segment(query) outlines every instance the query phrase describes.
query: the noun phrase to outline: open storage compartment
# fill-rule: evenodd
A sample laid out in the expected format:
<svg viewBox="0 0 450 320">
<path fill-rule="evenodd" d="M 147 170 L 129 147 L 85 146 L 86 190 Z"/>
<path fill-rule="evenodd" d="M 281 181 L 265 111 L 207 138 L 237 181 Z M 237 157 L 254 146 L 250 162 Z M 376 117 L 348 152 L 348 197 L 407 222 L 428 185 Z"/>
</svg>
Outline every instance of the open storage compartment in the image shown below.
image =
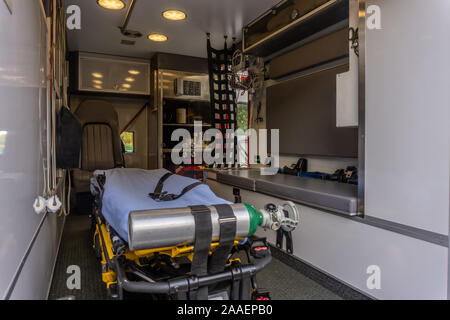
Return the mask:
<svg viewBox="0 0 450 320">
<path fill-rule="evenodd" d="M 258 56 L 265 57 L 324 29 L 348 18 L 349 10 L 349 4 L 348 0 L 285 0 L 248 25 L 243 30 L 243 53 Z"/>
</svg>

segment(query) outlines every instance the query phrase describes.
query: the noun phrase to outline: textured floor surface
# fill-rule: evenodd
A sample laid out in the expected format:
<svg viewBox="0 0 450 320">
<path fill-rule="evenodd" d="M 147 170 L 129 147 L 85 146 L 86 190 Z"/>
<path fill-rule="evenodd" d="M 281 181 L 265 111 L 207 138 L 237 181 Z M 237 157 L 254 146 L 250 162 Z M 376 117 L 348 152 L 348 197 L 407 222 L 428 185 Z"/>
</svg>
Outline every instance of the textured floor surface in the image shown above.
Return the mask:
<svg viewBox="0 0 450 320">
<path fill-rule="evenodd" d="M 70 297 L 77 300 L 101 300 L 109 298 L 101 278 L 101 267 L 95 256 L 91 239 L 89 239 L 90 219 L 88 216 L 73 216 L 67 217 L 55 269 L 50 293 L 48 298 L 52 300 Z M 79 266 L 81 274 L 81 290 L 74 289 L 72 290 L 68 289 L 66 282 L 70 276 L 67 272 L 68 267 L 73 265 Z"/>
<path fill-rule="evenodd" d="M 101 280 L 101 274 L 100 265 L 95 257 L 91 242 L 89 238 L 90 220 L 87 216 L 68 216 L 66 223 L 52 283 L 49 299 L 54 299 L 69 298 L 79 300 L 96 300 L 109 299 L 105 288 Z M 258 274 L 257 279 L 259 287 L 269 289 L 273 300 L 317 300 L 342 299 L 319 284 L 310 279 L 276 259 L 274 259 L 263 271 Z M 80 267 L 81 275 L 81 290 L 69 290 L 66 283 L 70 276 L 67 272 L 67 268 L 74 265 Z"/>
</svg>

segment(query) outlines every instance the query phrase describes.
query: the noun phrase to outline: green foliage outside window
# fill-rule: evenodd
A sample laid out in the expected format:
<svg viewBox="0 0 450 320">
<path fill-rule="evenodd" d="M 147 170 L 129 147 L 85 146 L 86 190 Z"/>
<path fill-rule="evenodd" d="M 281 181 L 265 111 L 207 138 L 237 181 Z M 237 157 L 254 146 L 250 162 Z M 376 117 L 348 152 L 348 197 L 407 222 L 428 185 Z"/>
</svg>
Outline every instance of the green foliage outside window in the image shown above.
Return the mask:
<svg viewBox="0 0 450 320">
<path fill-rule="evenodd" d="M 248 105 L 246 104 L 237 104 L 237 116 L 238 128 L 244 130 L 244 131 L 248 130 Z"/>
</svg>

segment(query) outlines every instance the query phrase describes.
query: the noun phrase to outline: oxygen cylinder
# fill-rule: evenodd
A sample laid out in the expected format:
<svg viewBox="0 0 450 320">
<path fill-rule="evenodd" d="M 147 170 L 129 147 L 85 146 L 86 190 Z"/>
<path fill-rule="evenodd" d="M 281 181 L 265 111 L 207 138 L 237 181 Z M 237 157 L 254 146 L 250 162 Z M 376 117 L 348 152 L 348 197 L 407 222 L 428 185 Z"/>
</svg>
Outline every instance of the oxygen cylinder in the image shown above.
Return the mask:
<svg viewBox="0 0 450 320">
<path fill-rule="evenodd" d="M 129 216 L 128 244 L 131 251 L 171 247 L 171 246 L 188 245 L 194 243 L 195 239 L 195 221 L 190 208 L 179 208 L 148 210 L 131 212 Z M 236 238 L 242 238 L 250 236 L 254 234 L 259 226 L 277 229 L 287 221 L 291 225 L 297 225 L 298 221 L 298 214 L 294 204 L 292 204 L 296 220 L 286 219 L 284 214 L 279 212 L 281 207 L 277 207 L 273 205 L 274 210 L 264 210 L 258 211 L 248 204 L 232 204 L 231 207 L 236 218 Z M 218 212 L 215 206 L 208 206 L 211 213 L 212 229 L 212 241 L 215 242 L 219 240 L 220 232 L 220 225 Z"/>
</svg>

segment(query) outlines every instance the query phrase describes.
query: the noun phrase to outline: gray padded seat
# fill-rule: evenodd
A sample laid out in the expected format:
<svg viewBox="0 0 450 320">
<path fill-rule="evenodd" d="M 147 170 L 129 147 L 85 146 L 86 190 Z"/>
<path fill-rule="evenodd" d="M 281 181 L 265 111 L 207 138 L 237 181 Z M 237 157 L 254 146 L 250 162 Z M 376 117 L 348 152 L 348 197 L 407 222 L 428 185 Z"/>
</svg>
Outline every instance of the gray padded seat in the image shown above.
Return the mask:
<svg viewBox="0 0 450 320">
<path fill-rule="evenodd" d="M 82 126 L 81 169 L 74 170 L 74 185 L 76 193 L 86 192 L 90 192 L 90 180 L 93 171 L 101 169 L 110 169 L 123 166 L 121 146 L 118 124 L 118 116 L 112 105 L 106 101 L 98 100 L 84 100 L 74 114 L 79 118 Z"/>
</svg>

